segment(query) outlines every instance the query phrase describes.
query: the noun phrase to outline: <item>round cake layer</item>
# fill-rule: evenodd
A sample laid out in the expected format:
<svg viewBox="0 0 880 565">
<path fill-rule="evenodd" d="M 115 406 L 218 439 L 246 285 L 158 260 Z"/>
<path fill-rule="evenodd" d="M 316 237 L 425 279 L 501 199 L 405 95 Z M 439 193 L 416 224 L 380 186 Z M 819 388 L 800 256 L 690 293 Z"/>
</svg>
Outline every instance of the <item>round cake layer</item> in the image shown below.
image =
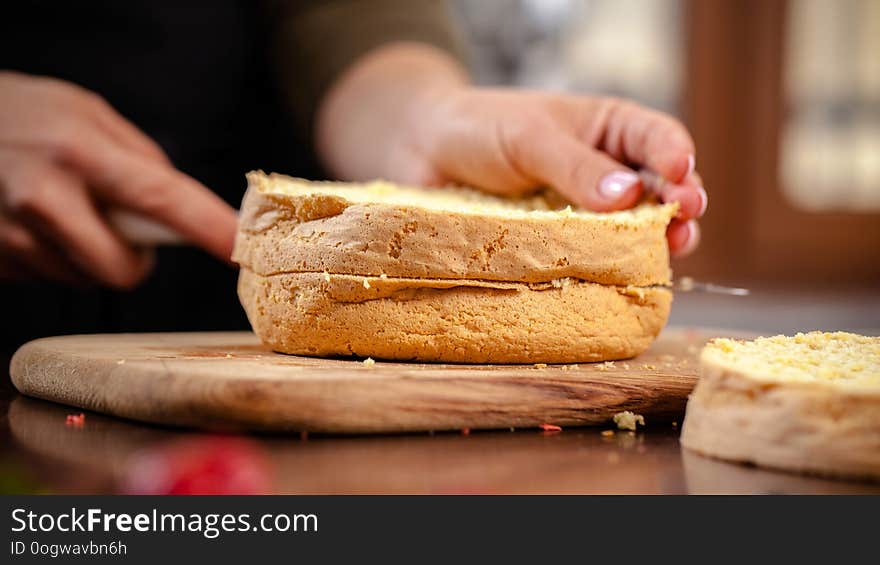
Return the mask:
<svg viewBox="0 0 880 565">
<path fill-rule="evenodd" d="M 249 186 L 241 207 L 240 227 L 232 259 L 260 275 L 294 272 L 321 272 L 413 278 L 542 282 L 567 277 L 610 285 L 665 285 L 671 280 L 666 229 L 677 210 L 677 205 L 643 205 L 633 210 L 601 214 L 583 211 L 540 209 L 549 205 L 537 196 L 524 200 L 504 199 L 465 189 L 422 189 L 399 187 L 385 183 L 355 184 L 310 182 L 278 175 L 248 174 Z"/>
<path fill-rule="evenodd" d="M 684 447 L 709 456 L 781 469 L 826 475 L 880 478 L 880 338 L 843 333 L 812 332 L 791 337 L 779 336 L 747 342 L 717 340 L 707 345 L 701 356 L 701 378 L 689 401 L 681 439 Z"/>
<path fill-rule="evenodd" d="M 575 363 L 631 358 L 645 350 L 664 326 L 669 314 L 672 292 L 662 288 L 613 287 L 564 279 L 540 284 L 510 283 L 472 280 L 442 280 L 355 276 L 324 273 L 291 273 L 263 276 L 244 268 L 240 271 L 239 296 L 254 330 L 267 345 L 280 352 L 316 356 L 352 355 L 385 359 L 472 363 Z"/>
</svg>

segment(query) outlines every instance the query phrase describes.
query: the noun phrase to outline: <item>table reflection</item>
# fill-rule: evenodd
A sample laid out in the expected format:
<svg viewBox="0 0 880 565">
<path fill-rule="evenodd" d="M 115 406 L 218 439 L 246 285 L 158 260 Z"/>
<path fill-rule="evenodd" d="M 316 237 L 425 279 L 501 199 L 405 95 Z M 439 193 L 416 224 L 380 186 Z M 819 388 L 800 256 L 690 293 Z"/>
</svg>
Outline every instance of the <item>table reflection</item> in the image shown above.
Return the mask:
<svg viewBox="0 0 880 565">
<path fill-rule="evenodd" d="M 819 479 L 732 465 L 679 450 L 677 429 L 666 423 L 636 434 L 599 428 L 566 429 L 557 433 L 530 429 L 511 432 L 485 432 L 353 437 L 305 436 L 224 436 L 140 424 L 88 412 L 82 426 L 65 425 L 70 408 L 17 395 L 10 405 L 8 422 L 14 443 L 28 455 L 33 466 L 42 467 L 41 476 L 53 492 L 224 493 L 638 493 L 646 494 L 723 493 L 880 493 L 880 485 Z M 87 481 L 70 483 L 71 476 Z"/>
</svg>

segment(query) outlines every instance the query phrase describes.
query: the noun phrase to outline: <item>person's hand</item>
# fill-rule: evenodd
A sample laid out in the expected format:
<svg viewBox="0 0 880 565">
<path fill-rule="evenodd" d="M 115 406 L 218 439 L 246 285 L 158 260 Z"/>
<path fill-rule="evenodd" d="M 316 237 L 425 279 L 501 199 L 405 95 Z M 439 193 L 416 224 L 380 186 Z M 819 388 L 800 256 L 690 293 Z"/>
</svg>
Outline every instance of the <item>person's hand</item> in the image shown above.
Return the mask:
<svg viewBox="0 0 880 565">
<path fill-rule="evenodd" d="M 151 252 L 132 247 L 105 222 L 103 210 L 110 207 L 127 209 L 158 221 L 222 259 L 229 260 L 236 226 L 235 211 L 200 183 L 176 170 L 158 146 L 97 95 L 65 81 L 0 71 L 0 279 L 40 277 L 71 283 L 95 282 L 118 288 L 132 287 L 148 273 L 151 266 Z"/>
<path fill-rule="evenodd" d="M 540 187 L 552 187 L 577 205 L 596 211 L 621 210 L 635 205 L 644 189 L 654 190 L 662 202 L 679 202 L 681 211 L 666 231 L 673 255 L 686 255 L 697 247 L 700 235 L 697 219 L 705 212 L 708 201 L 699 176 L 695 171 L 695 144 L 684 126 L 674 118 L 623 100 L 507 90 L 491 90 L 462 86 L 431 91 L 410 107 L 405 135 L 400 136 L 389 157 L 389 174 L 402 183 L 437 185 L 460 182 L 498 193 L 519 194 Z"/>
</svg>

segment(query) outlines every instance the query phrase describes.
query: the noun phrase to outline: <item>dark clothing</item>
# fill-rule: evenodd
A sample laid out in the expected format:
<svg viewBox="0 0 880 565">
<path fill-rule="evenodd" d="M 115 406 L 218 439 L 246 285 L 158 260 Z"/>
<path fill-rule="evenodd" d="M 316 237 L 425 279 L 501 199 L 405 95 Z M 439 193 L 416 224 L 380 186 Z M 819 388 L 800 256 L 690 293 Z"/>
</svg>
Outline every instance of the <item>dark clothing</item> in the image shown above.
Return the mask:
<svg viewBox="0 0 880 565">
<path fill-rule="evenodd" d="M 149 0 L 56 2 L 29 0 L 5 6 L 0 24 L 0 68 L 65 79 L 101 94 L 109 103 L 163 147 L 178 168 L 202 182 L 237 208 L 245 187 L 244 173 L 255 168 L 313 178 L 322 176 L 311 149 L 312 116 L 321 96 L 341 70 L 366 51 L 388 40 L 420 40 L 453 50 L 454 44 L 442 3 L 405 0 L 344 0 L 321 2 L 222 0 L 179 2 Z M 246 329 L 247 323 L 235 294 L 236 271 L 195 248 L 160 248 L 157 267 L 146 282 L 129 293 L 101 289 L 75 290 L 48 284 L 2 284 L 0 291 L 3 321 L 0 350 L 7 350 L 30 338 L 55 334 L 124 331 Z"/>
</svg>

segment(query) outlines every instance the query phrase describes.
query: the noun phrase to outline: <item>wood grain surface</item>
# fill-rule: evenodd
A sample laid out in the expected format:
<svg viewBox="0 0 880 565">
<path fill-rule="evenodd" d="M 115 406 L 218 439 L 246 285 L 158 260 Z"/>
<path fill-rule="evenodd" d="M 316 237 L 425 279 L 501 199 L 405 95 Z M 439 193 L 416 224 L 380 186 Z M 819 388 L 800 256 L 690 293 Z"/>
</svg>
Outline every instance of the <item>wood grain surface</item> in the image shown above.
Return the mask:
<svg viewBox="0 0 880 565">
<path fill-rule="evenodd" d="M 12 359 L 10 372 L 14 385 L 24 394 L 97 412 L 153 423 L 217 430 L 303 431 L 337 433 L 365 433 L 536 427 L 544 423 L 568 426 L 608 424 L 614 414 L 627 409 L 654 421 L 679 420 L 683 416 L 686 400 L 697 379 L 697 353 L 706 339 L 734 332 L 668 328 L 647 352 L 635 359 L 604 364 L 532 366 L 420 364 L 375 362 L 372 366 L 358 360 L 309 358 L 274 353 L 262 346 L 253 334 L 244 332 L 211 332 L 67 336 L 39 339 L 22 346 Z"/>
</svg>

